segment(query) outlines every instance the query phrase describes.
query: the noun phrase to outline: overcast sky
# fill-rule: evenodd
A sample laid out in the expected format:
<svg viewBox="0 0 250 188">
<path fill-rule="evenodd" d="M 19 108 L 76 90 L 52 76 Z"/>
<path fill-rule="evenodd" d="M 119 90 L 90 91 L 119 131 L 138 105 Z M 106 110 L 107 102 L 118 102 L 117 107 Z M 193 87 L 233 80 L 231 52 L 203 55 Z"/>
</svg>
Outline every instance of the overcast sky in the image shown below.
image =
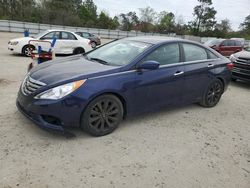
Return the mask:
<svg viewBox="0 0 250 188">
<path fill-rule="evenodd" d="M 193 19 L 192 15 L 194 6 L 198 4 L 197 0 L 94 0 L 94 1 L 98 8 L 98 11 L 104 10 L 108 12 L 110 16 L 118 15 L 121 13 L 126 13 L 130 11 L 134 11 L 139 13 L 138 9 L 148 6 L 152 7 L 155 11 L 159 12 L 164 10 L 169 12 L 173 12 L 176 16 L 176 17 L 183 16 L 184 21 L 187 22 Z M 217 11 L 216 17 L 218 21 L 227 18 L 230 20 L 231 25 L 234 30 L 238 30 L 239 25 L 243 22 L 246 16 L 250 14 L 250 0 L 213 0 L 213 5 Z"/>
</svg>

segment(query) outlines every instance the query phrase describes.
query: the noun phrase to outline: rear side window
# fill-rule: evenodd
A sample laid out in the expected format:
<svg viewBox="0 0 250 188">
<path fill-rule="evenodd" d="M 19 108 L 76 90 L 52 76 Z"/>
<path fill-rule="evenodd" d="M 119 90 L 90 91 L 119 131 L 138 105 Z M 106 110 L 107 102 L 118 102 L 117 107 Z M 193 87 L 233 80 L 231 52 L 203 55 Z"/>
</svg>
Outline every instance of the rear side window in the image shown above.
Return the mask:
<svg viewBox="0 0 250 188">
<path fill-rule="evenodd" d="M 61 33 L 62 35 L 61 36 L 62 40 L 76 40 L 76 37 L 71 33 L 67 32 L 63 32 Z"/>
<path fill-rule="evenodd" d="M 228 41 L 228 46 L 235 46 L 235 41 L 231 40 Z"/>
<path fill-rule="evenodd" d="M 185 55 L 185 60 L 186 62 L 191 61 L 204 60 L 208 59 L 208 57 L 207 53 L 205 49 L 196 45 L 191 44 L 183 43 L 183 47 Z"/>
<path fill-rule="evenodd" d="M 170 44 L 164 45 L 158 48 L 146 57 L 144 60 L 145 61 L 151 60 L 156 61 L 160 63 L 160 65 L 164 65 L 176 63 L 180 62 L 180 58 L 179 47 L 178 43 L 173 43 L 175 44 Z"/>
<path fill-rule="evenodd" d="M 242 46 L 241 42 L 239 41 L 235 41 L 236 46 Z"/>
<path fill-rule="evenodd" d="M 89 33 L 83 32 L 82 33 L 82 37 L 83 37 L 87 38 L 91 36 Z"/>
<path fill-rule="evenodd" d="M 231 40 L 225 40 L 222 44 L 222 45 L 227 46 L 235 46 L 235 41 Z"/>
</svg>

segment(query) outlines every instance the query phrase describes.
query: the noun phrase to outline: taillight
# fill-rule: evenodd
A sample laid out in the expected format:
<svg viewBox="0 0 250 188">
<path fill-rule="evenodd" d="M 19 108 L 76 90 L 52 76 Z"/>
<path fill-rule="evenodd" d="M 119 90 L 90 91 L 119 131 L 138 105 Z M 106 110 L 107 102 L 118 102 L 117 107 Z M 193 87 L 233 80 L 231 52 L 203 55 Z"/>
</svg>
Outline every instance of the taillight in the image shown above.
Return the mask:
<svg viewBox="0 0 250 188">
<path fill-rule="evenodd" d="M 228 63 L 227 66 L 228 69 L 231 70 L 234 68 L 234 64 L 232 63 Z"/>
</svg>

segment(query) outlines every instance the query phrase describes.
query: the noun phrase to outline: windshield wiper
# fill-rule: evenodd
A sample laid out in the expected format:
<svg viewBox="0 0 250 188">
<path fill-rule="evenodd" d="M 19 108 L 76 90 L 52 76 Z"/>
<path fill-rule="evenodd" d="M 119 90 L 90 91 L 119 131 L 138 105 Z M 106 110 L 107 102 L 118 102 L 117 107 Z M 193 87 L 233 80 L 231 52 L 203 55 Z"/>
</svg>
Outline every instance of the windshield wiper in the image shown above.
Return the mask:
<svg viewBox="0 0 250 188">
<path fill-rule="evenodd" d="M 107 65 L 108 64 L 110 64 L 104 60 L 97 58 L 90 58 L 90 60 L 99 62 L 99 63 Z"/>
</svg>

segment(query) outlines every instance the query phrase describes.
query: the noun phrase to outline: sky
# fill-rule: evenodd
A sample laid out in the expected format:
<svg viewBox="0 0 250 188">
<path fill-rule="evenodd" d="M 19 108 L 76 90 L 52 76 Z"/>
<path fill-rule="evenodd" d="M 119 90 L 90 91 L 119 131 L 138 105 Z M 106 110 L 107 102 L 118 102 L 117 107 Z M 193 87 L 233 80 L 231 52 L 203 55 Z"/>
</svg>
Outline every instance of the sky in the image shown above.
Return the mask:
<svg viewBox="0 0 250 188">
<path fill-rule="evenodd" d="M 97 6 L 99 12 L 103 10 L 109 13 L 112 17 L 121 13 L 126 13 L 131 11 L 135 11 L 139 17 L 139 8 L 144 8 L 148 6 L 152 7 L 158 13 L 162 11 L 173 12 L 177 18 L 180 17 L 186 22 L 193 20 L 193 8 L 198 4 L 198 0 L 93 0 Z M 216 19 L 219 21 L 226 18 L 230 20 L 230 23 L 233 30 L 238 30 L 240 24 L 244 21 L 245 17 L 250 14 L 250 0 L 213 0 L 213 5 L 216 11 L 217 9 Z"/>
</svg>

